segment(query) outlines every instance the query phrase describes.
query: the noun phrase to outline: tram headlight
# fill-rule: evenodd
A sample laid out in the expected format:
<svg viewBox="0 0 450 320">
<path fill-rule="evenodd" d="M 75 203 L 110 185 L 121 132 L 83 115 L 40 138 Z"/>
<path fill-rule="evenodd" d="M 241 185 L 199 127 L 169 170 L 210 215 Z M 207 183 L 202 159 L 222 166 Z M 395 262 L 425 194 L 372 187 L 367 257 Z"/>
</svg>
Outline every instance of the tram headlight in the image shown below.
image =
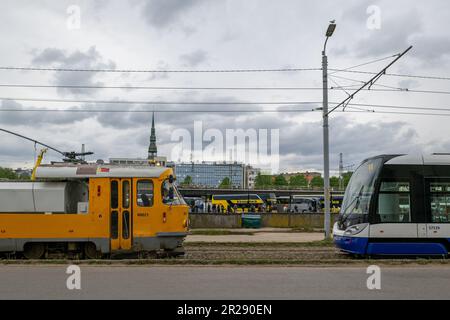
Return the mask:
<svg viewBox="0 0 450 320">
<path fill-rule="evenodd" d="M 367 224 L 357 224 L 359 225 L 354 225 L 349 227 L 345 230 L 344 235 L 354 235 L 359 233 L 366 228 Z"/>
</svg>

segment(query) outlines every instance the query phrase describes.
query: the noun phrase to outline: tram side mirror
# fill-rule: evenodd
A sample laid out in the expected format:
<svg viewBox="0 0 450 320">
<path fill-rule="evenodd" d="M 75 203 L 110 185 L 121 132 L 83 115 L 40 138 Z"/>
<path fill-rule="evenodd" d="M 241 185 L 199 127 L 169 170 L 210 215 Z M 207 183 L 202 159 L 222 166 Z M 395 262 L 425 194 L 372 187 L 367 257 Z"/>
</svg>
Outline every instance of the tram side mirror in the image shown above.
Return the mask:
<svg viewBox="0 0 450 320">
<path fill-rule="evenodd" d="M 174 181 L 174 176 L 173 175 L 169 175 L 169 182 L 171 185 Z"/>
</svg>

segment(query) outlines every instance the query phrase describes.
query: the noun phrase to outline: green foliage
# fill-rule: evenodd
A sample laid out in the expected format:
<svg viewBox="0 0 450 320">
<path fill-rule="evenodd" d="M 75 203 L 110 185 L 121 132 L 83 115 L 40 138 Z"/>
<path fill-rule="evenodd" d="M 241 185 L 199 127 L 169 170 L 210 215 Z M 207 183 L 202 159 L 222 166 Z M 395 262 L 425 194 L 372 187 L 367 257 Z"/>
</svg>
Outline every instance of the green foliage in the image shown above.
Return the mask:
<svg viewBox="0 0 450 320">
<path fill-rule="evenodd" d="M 221 181 L 221 182 L 219 186 L 219 188 L 224 188 L 222 189 L 231 188 L 231 182 L 230 178 L 226 177 Z"/>
<path fill-rule="evenodd" d="M 270 175 L 261 175 L 259 172 L 255 180 L 255 187 L 258 188 L 265 188 L 270 187 L 273 185 L 272 180 L 272 176 Z"/>
<path fill-rule="evenodd" d="M 287 182 L 283 175 L 277 175 L 274 180 L 274 185 L 277 186 L 285 186 L 289 184 Z"/>
<path fill-rule="evenodd" d="M 331 177 L 330 178 L 330 186 L 333 188 L 337 189 L 339 186 L 339 177 L 333 176 Z"/>
<path fill-rule="evenodd" d="M 323 188 L 324 184 L 324 181 L 322 177 L 320 176 L 315 176 L 311 181 L 310 185 L 312 186 L 310 187 L 317 188 Z"/>
<path fill-rule="evenodd" d="M 182 183 L 182 185 L 188 186 L 192 184 L 192 177 L 188 175 L 189 176 L 186 176 Z"/>
<path fill-rule="evenodd" d="M 353 172 L 348 171 L 348 172 L 343 173 L 343 177 L 344 189 L 347 186 L 351 177 Z"/>
<path fill-rule="evenodd" d="M 289 181 L 289 185 L 293 187 L 306 187 L 308 186 L 308 182 L 306 178 L 302 175 L 297 175 L 295 176 L 291 176 Z"/>
<path fill-rule="evenodd" d="M 11 169 L 10 168 L 6 168 L 0 167 L 0 179 L 11 179 L 11 180 L 15 179 L 19 179 L 19 178 L 15 172 Z"/>
</svg>

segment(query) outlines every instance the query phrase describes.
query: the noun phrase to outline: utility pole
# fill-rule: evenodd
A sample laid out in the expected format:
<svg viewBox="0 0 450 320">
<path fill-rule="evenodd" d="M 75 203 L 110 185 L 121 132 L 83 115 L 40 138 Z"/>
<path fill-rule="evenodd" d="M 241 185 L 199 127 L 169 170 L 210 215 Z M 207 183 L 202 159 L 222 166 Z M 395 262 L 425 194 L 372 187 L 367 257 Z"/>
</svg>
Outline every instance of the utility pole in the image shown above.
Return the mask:
<svg viewBox="0 0 450 320">
<path fill-rule="evenodd" d="M 343 155 L 341 152 L 339 155 L 340 159 L 339 160 L 339 190 L 343 190 L 343 159 Z"/>
<path fill-rule="evenodd" d="M 323 91 L 323 143 L 324 165 L 324 222 L 325 238 L 328 239 L 330 238 L 330 191 L 329 168 L 329 148 L 328 105 L 328 84 L 327 65 L 328 65 L 326 53 L 326 45 L 328 40 L 332 35 L 336 27 L 335 21 L 333 19 L 330 23 L 326 32 L 326 38 L 323 49 L 322 54 L 322 63 Z"/>
<path fill-rule="evenodd" d="M 81 151 L 81 153 L 84 154 L 85 152 L 85 144 L 82 144 Z M 81 158 L 84 162 L 85 159 L 85 156 L 83 155 L 81 157 Z"/>
<path fill-rule="evenodd" d="M 329 22 L 330 23 L 326 32 L 326 38 L 322 52 L 323 90 L 323 141 L 324 163 L 324 220 L 325 238 L 330 239 L 330 222 L 331 218 L 330 213 L 330 194 L 329 171 L 329 144 L 328 121 L 329 114 L 341 107 L 345 110 L 348 105 L 355 95 L 366 87 L 369 89 L 385 74 L 387 69 L 391 66 L 409 51 L 413 47 L 411 46 L 401 53 L 396 55 L 396 58 L 369 80 L 364 83 L 361 87 L 356 90 L 340 103 L 336 105 L 328 112 L 328 92 L 327 69 L 326 45 L 329 37 L 331 37 L 336 27 L 335 20 Z"/>
</svg>

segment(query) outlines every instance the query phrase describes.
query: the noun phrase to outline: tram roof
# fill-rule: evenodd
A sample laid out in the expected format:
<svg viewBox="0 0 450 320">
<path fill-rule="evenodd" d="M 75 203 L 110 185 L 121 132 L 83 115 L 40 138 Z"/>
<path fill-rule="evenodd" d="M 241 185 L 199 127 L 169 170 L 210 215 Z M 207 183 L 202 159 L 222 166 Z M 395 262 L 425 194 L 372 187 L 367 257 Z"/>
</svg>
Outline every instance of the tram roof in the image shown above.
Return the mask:
<svg viewBox="0 0 450 320">
<path fill-rule="evenodd" d="M 450 165 L 450 154 L 429 154 L 425 155 L 417 154 L 408 154 L 406 155 L 399 155 L 394 157 L 386 162 L 385 164 L 390 165 Z"/>
<path fill-rule="evenodd" d="M 126 178 L 133 177 L 141 177 L 158 178 L 167 170 L 171 169 L 166 167 L 136 166 L 101 165 L 86 164 L 82 165 L 66 164 L 62 165 L 58 164 L 54 164 L 50 165 L 42 165 L 37 168 L 36 173 L 36 178 L 52 178 L 56 179 L 73 178 L 108 177 L 122 177 Z"/>
</svg>

